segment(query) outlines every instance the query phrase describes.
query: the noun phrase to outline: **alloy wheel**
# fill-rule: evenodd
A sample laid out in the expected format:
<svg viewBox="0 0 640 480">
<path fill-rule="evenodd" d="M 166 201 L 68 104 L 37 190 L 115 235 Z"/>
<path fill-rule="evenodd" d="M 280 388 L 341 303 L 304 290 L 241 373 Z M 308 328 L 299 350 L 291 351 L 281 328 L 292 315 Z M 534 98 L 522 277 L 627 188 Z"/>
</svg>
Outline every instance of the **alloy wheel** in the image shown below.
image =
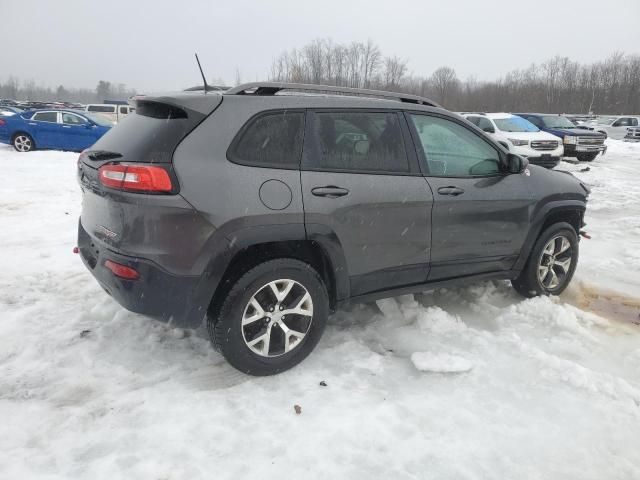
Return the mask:
<svg viewBox="0 0 640 480">
<path fill-rule="evenodd" d="M 573 253 L 573 249 L 569 240 L 564 235 L 560 235 L 553 238 L 545 245 L 540 258 L 538 266 L 538 280 L 543 287 L 548 290 L 554 290 L 563 284 L 568 276 L 572 261 Z"/>
<path fill-rule="evenodd" d="M 18 135 L 14 140 L 14 145 L 16 149 L 17 150 L 21 152 L 27 152 L 31 150 L 32 148 L 32 142 L 30 138 L 28 136 L 24 135 Z"/>
<path fill-rule="evenodd" d="M 311 296 L 305 287 L 296 281 L 289 279 L 278 279 L 270 282 L 260 288 L 249 300 L 244 310 L 242 318 L 242 333 L 244 341 L 251 351 L 263 357 L 275 357 L 291 352 L 299 345 L 308 333 L 313 317 L 313 304 Z"/>
</svg>

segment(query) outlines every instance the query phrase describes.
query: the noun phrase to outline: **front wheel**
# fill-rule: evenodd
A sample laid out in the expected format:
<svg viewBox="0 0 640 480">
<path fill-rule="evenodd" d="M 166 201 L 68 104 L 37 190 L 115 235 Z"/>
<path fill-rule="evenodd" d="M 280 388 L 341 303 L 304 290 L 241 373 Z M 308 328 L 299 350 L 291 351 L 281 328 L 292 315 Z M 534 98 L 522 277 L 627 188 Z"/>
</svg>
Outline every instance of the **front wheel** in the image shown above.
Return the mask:
<svg viewBox="0 0 640 480">
<path fill-rule="evenodd" d="M 590 162 L 594 160 L 597 156 L 598 154 L 597 152 L 595 153 L 578 153 L 576 158 L 580 161 L 585 161 Z"/>
<path fill-rule="evenodd" d="M 31 136 L 25 133 L 20 133 L 15 135 L 12 143 L 15 149 L 19 152 L 28 152 L 34 149 L 35 145 L 33 140 Z"/>
<path fill-rule="evenodd" d="M 535 243 L 525 267 L 519 276 L 511 282 L 513 286 L 520 294 L 526 297 L 532 297 L 542 295 L 559 295 L 568 285 L 576 269 L 578 258 L 578 239 L 575 229 L 567 223 L 562 222 L 550 226 L 543 232 Z"/>
<path fill-rule="evenodd" d="M 265 262 L 249 270 L 234 284 L 215 317 L 208 320 L 209 332 L 215 348 L 219 350 L 233 367 L 245 373 L 255 375 L 271 375 L 290 369 L 308 356 L 318 342 L 324 330 L 329 310 L 327 290 L 318 273 L 309 265 L 298 260 L 284 258 Z"/>
</svg>

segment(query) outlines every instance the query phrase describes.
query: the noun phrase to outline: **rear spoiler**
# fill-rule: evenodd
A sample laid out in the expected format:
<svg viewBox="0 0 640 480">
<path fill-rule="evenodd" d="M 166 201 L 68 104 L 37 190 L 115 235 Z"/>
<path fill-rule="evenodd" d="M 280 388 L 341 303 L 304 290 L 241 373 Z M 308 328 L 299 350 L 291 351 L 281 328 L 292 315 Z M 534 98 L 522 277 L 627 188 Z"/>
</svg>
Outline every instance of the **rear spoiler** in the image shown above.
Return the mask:
<svg viewBox="0 0 640 480">
<path fill-rule="evenodd" d="M 187 114 L 194 113 L 198 116 L 209 115 L 222 101 L 222 95 L 216 94 L 209 94 L 205 95 L 201 93 L 167 93 L 169 94 L 149 95 L 135 95 L 129 98 L 128 102 L 131 107 L 138 108 L 140 103 L 147 102 L 152 102 L 167 105 L 185 111 Z"/>
</svg>

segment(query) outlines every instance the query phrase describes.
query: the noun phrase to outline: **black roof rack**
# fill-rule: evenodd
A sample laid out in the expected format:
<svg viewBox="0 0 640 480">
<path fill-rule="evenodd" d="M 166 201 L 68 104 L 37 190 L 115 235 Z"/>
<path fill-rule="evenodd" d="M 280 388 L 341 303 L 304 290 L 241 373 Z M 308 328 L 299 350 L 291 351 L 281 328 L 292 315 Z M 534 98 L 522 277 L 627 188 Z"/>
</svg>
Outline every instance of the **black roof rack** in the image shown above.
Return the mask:
<svg viewBox="0 0 640 480">
<path fill-rule="evenodd" d="M 243 95 L 247 94 L 256 95 L 274 95 L 279 92 L 284 90 L 297 91 L 304 91 L 324 93 L 335 93 L 356 96 L 362 96 L 396 100 L 401 102 L 417 104 L 442 108 L 439 104 L 427 98 L 419 96 L 394 92 L 377 90 L 310 84 L 272 82 L 254 82 L 240 85 L 230 89 L 224 92 L 225 95 Z"/>
</svg>

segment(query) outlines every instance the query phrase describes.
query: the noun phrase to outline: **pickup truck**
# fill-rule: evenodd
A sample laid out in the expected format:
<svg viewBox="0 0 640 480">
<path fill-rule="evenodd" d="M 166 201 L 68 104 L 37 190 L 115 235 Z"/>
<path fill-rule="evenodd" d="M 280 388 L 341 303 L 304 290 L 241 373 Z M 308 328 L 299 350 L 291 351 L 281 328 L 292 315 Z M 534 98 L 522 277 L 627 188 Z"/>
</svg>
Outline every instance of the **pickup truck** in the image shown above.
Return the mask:
<svg viewBox="0 0 640 480">
<path fill-rule="evenodd" d="M 640 126 L 640 116 L 624 115 L 622 116 L 598 116 L 594 121 L 589 122 L 589 126 L 595 130 L 606 134 L 610 137 L 616 139 L 620 139 L 624 138 L 629 127 L 636 127 Z"/>
<path fill-rule="evenodd" d="M 580 161 L 592 161 L 597 157 L 598 153 L 606 153 L 607 147 L 604 143 L 607 135 L 600 132 L 577 126 L 567 118 L 561 115 L 555 114 L 523 113 L 518 113 L 517 115 L 527 120 L 535 125 L 541 130 L 552 134 L 561 138 L 564 146 L 564 156 L 569 157 L 576 157 Z"/>
</svg>

